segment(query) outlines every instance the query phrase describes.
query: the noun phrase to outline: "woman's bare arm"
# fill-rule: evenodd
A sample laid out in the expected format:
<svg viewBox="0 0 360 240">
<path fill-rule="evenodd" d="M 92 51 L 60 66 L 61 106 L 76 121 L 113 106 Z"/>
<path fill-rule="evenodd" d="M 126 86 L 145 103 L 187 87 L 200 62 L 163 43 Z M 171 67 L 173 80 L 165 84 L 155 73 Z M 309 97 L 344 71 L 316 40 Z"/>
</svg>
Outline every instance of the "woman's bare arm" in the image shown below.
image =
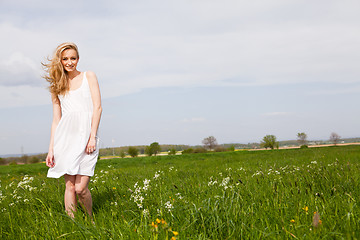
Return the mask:
<svg viewBox="0 0 360 240">
<path fill-rule="evenodd" d="M 56 96 L 52 94 L 51 99 L 52 97 L 53 113 L 53 118 L 51 128 L 51 132 L 49 148 L 48 153 L 46 160 L 46 165 L 49 167 L 54 167 L 55 164 L 54 159 L 54 153 L 53 149 L 54 143 L 54 137 L 56 129 L 61 118 L 61 109 L 60 102 L 57 96 Z"/>
<path fill-rule="evenodd" d="M 102 112 L 101 101 L 101 97 L 100 90 L 97 78 L 94 72 L 86 72 L 86 76 L 88 80 L 90 89 L 93 106 L 93 113 L 91 125 L 91 131 L 88 143 L 85 150 L 88 154 L 92 153 L 95 150 L 96 146 L 96 140 L 95 138 L 97 134 L 98 128 L 99 125 Z"/>
</svg>

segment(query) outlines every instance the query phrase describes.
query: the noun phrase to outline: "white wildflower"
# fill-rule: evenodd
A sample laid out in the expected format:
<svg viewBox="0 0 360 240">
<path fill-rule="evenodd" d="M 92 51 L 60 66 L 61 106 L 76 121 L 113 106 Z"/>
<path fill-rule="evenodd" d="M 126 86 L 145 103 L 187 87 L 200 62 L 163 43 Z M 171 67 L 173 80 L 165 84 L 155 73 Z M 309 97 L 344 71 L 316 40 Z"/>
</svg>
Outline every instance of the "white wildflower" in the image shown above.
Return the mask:
<svg viewBox="0 0 360 240">
<path fill-rule="evenodd" d="M 144 183 L 143 190 L 146 191 L 148 190 L 149 186 L 150 180 L 146 179 L 142 182 Z"/>
<path fill-rule="evenodd" d="M 168 201 L 165 203 L 165 207 L 170 213 L 171 209 L 173 209 L 173 206 L 170 201 Z"/>
<path fill-rule="evenodd" d="M 183 196 L 182 198 L 181 193 L 177 193 L 175 194 L 179 199 L 183 199 Z"/>
<path fill-rule="evenodd" d="M 216 184 L 217 184 L 217 182 L 215 179 L 214 181 L 210 180 L 208 184 L 208 186 L 212 186 Z"/>
<path fill-rule="evenodd" d="M 227 186 L 230 180 L 230 177 L 226 177 L 226 179 L 225 177 L 220 185 L 221 186 L 223 186 L 225 190 L 230 186 Z"/>
<path fill-rule="evenodd" d="M 148 217 L 149 215 L 149 210 L 148 209 L 144 209 L 143 212 L 142 212 L 144 217 Z"/>
<path fill-rule="evenodd" d="M 262 175 L 264 173 L 262 171 L 258 171 L 251 176 L 253 177 L 258 175 Z"/>
</svg>

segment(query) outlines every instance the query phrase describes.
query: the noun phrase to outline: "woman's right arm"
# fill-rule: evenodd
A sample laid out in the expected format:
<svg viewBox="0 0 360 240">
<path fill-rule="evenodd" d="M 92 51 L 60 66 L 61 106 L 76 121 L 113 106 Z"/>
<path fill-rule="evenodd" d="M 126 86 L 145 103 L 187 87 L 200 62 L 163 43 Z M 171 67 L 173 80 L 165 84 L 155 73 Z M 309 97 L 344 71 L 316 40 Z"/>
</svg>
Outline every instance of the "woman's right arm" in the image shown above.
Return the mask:
<svg viewBox="0 0 360 240">
<path fill-rule="evenodd" d="M 54 153 L 53 149 L 54 143 L 54 137 L 56 129 L 61 118 L 61 109 L 60 102 L 58 98 L 58 97 L 53 94 L 52 95 L 51 99 L 52 97 L 53 113 L 53 119 L 51 127 L 51 132 L 49 148 L 48 154 L 46 158 L 46 165 L 49 167 L 53 167 L 55 166 Z"/>
</svg>

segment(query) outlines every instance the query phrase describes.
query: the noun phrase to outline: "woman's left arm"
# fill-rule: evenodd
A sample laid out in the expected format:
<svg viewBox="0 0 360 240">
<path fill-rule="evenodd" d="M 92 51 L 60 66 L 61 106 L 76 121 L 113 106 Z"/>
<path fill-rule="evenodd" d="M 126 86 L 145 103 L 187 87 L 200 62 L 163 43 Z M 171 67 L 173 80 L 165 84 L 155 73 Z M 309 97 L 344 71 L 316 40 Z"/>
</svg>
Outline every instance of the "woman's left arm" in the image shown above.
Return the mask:
<svg viewBox="0 0 360 240">
<path fill-rule="evenodd" d="M 87 77 L 90 89 L 93 106 L 93 113 L 91 125 L 91 131 L 87 146 L 86 147 L 85 151 L 89 154 L 95 151 L 96 145 L 96 137 L 101 116 L 102 111 L 101 102 L 101 97 L 100 90 L 97 78 L 95 74 L 95 73 L 88 71 L 90 72 L 86 72 L 86 77 Z"/>
</svg>

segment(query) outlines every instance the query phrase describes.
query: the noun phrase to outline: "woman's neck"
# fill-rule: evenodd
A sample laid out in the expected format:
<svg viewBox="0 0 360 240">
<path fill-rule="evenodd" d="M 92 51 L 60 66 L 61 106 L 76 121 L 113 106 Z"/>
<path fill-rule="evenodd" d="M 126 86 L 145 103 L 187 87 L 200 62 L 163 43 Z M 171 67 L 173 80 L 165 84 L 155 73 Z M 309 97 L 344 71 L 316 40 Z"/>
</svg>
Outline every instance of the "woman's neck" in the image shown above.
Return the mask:
<svg viewBox="0 0 360 240">
<path fill-rule="evenodd" d="M 77 70 L 74 71 L 68 72 L 67 71 L 68 78 L 71 80 L 80 74 L 81 72 Z"/>
</svg>

